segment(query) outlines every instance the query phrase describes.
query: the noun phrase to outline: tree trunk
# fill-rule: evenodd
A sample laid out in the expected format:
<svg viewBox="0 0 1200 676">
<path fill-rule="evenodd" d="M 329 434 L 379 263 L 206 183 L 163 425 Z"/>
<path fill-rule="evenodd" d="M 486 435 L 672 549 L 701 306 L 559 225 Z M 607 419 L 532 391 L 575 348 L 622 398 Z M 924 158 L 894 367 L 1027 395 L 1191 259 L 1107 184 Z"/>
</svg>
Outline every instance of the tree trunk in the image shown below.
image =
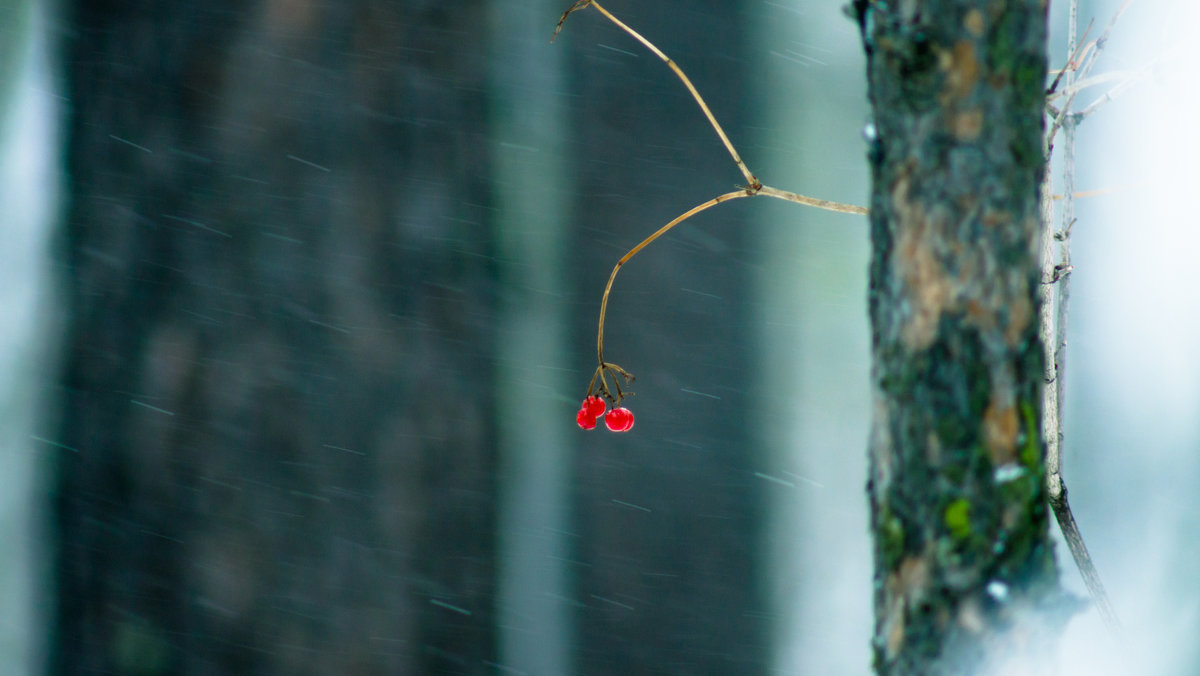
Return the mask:
<svg viewBox="0 0 1200 676">
<path fill-rule="evenodd" d="M 1046 9 L 1044 0 L 917 0 L 897 3 L 856 0 L 854 8 L 863 33 L 874 119 L 868 130 L 872 176 L 869 310 L 872 326 L 874 411 L 870 442 L 870 496 L 875 572 L 874 668 L 881 674 L 982 674 L 1009 660 L 1020 660 L 1028 671 L 1053 642 L 1062 614 L 1043 485 L 1041 420 L 1042 348 L 1037 335 L 1039 190 L 1044 169 L 1041 143 L 1046 63 Z"/>
<path fill-rule="evenodd" d="M 56 673 L 213 674 L 493 673 L 494 429 L 492 407 L 494 257 L 486 225 L 487 147 L 482 143 L 484 55 L 458 47 L 483 35 L 482 5 L 369 0 L 335 3 L 67 2 L 64 30 L 70 204 L 63 233 L 64 281 L 72 310 L 62 391 L 64 418 L 57 472 L 58 623 L 51 670 Z"/>
</svg>

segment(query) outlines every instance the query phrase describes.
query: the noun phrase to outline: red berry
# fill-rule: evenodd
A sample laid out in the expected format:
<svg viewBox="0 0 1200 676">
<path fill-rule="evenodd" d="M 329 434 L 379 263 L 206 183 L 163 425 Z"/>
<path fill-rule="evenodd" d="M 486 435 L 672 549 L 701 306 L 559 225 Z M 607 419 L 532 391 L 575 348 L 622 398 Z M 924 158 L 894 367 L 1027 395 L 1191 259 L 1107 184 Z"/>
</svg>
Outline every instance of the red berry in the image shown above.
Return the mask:
<svg viewBox="0 0 1200 676">
<path fill-rule="evenodd" d="M 629 409 L 622 407 L 617 407 L 608 412 L 605 418 L 606 424 L 611 431 L 618 432 L 625 432 L 631 429 L 634 424 L 634 417 L 632 413 Z"/>
<path fill-rule="evenodd" d="M 585 407 L 577 413 L 577 423 L 583 430 L 590 430 L 595 428 L 597 423 L 597 418 L 591 415 Z"/>
<path fill-rule="evenodd" d="M 599 418 L 604 416 L 606 411 L 607 405 L 604 399 L 598 396 L 587 396 L 584 401 L 582 407 L 592 418 Z"/>
</svg>

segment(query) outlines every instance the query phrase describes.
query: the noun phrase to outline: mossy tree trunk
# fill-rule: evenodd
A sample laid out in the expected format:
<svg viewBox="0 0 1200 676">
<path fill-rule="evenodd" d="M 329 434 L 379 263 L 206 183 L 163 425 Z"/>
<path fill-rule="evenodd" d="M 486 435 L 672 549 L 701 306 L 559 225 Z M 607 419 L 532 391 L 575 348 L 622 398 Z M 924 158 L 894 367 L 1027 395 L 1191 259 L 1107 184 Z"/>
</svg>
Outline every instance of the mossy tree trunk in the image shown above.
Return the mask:
<svg viewBox="0 0 1200 676">
<path fill-rule="evenodd" d="M 1044 161 L 1041 149 L 1043 95 L 1046 71 L 1046 0 L 914 0 L 900 3 L 857 0 L 853 5 L 863 33 L 874 121 L 868 132 L 872 173 L 870 295 L 872 331 L 874 411 L 870 444 L 870 495 L 875 571 L 874 663 L 878 674 L 983 674 L 1012 659 L 1032 666 L 1053 642 L 1061 597 L 1050 538 L 1041 465 L 1044 447 L 1041 431 L 1042 348 L 1037 334 L 1039 193 Z"/>
</svg>

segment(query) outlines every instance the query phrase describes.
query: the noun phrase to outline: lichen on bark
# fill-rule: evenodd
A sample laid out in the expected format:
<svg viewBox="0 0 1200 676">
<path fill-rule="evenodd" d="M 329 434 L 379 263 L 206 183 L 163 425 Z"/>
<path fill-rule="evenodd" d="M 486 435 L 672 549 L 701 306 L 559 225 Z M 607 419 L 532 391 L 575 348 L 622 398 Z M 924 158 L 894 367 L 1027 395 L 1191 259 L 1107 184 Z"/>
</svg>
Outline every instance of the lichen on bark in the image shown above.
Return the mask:
<svg viewBox="0 0 1200 676">
<path fill-rule="evenodd" d="M 858 0 L 851 6 L 863 32 L 875 132 L 869 155 L 873 182 L 870 211 L 872 245 L 869 308 L 872 325 L 874 410 L 870 443 L 870 503 L 875 546 L 875 667 L 880 674 L 982 674 L 1003 658 L 1033 658 L 1051 644 L 1064 607 L 1051 545 L 1041 467 L 1044 444 L 1041 433 L 1042 348 L 1037 334 L 1039 191 L 1044 165 L 1041 149 L 1043 89 L 1046 71 L 1046 9 L 1044 0 Z"/>
</svg>

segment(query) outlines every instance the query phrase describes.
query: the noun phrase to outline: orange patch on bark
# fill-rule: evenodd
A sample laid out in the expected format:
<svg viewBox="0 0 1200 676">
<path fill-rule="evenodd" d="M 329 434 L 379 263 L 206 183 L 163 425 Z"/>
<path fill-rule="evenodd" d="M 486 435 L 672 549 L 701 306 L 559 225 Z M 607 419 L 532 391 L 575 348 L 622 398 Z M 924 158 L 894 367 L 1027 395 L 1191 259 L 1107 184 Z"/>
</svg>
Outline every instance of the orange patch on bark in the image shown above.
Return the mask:
<svg viewBox="0 0 1200 676">
<path fill-rule="evenodd" d="M 897 245 L 893 261 L 898 277 L 903 281 L 910 308 L 910 312 L 901 329 L 901 336 L 906 345 L 914 351 L 926 348 L 934 342 L 941 315 L 951 301 L 953 284 L 940 261 L 934 247 L 939 234 L 935 218 L 928 213 L 922 204 L 908 201 L 909 178 L 903 175 L 892 189 L 893 204 L 899 218 Z"/>
<path fill-rule="evenodd" d="M 951 50 L 943 52 L 940 56 L 940 68 L 946 72 L 946 85 L 942 92 L 944 105 L 965 98 L 975 86 L 979 79 L 981 67 L 976 55 L 976 50 L 974 44 L 971 40 L 959 40 Z"/>
<path fill-rule="evenodd" d="M 993 399 L 985 412 L 982 431 L 985 445 L 995 466 L 1000 466 L 1016 460 L 1016 449 L 1019 430 L 1019 423 L 1016 408 L 1009 404 L 1000 404 Z"/>
<path fill-rule="evenodd" d="M 892 598 L 888 610 L 887 651 L 894 656 L 899 652 L 905 640 L 905 609 L 917 606 L 928 594 L 930 582 L 930 566 L 925 556 L 909 556 L 903 560 L 897 570 L 887 576 L 888 595 Z"/>
<path fill-rule="evenodd" d="M 1029 298 L 1022 296 L 1017 296 L 1010 301 L 1008 308 L 1008 321 L 1005 327 L 1004 336 L 1008 345 L 1014 347 L 1018 346 L 1033 318 L 1033 304 Z"/>
</svg>

